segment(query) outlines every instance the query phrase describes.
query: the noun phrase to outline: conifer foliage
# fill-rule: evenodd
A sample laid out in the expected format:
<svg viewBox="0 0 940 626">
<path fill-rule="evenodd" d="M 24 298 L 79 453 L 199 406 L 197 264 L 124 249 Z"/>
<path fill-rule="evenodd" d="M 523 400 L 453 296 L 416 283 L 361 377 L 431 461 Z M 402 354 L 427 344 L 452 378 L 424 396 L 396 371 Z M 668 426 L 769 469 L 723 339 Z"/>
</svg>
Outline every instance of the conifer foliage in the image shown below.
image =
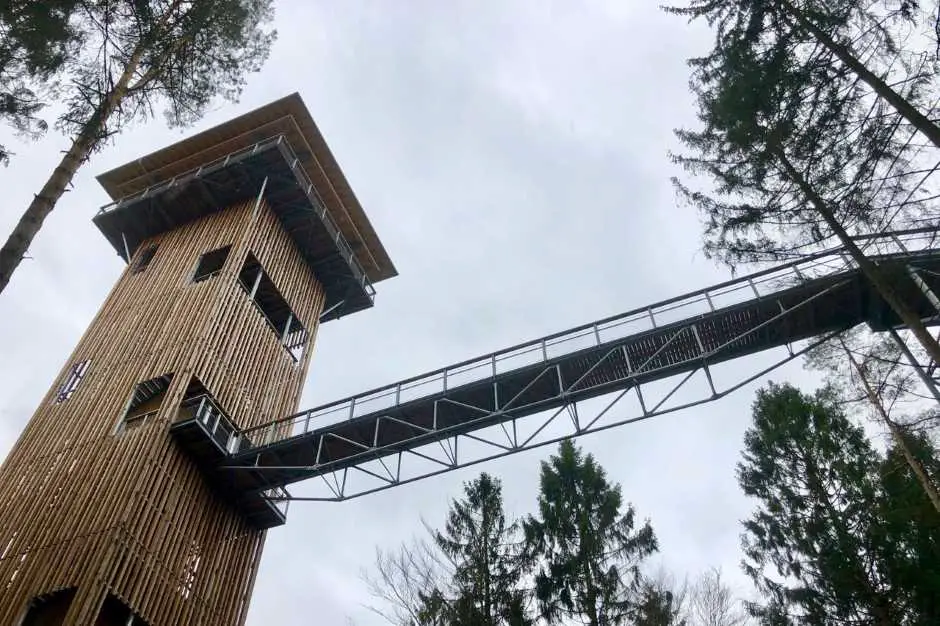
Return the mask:
<svg viewBox="0 0 940 626">
<path fill-rule="evenodd" d="M 585 455 L 569 439 L 560 444 L 558 453 L 542 464 L 537 515 L 529 516 L 523 524 L 528 551 L 539 563 L 535 576 L 535 592 L 541 616 L 549 623 L 565 623 L 573 618 L 589 626 L 627 624 L 638 608 L 637 595 L 642 578 L 639 565 L 659 548 L 649 520 L 638 525 L 633 505 L 623 503 L 620 487 L 607 481 L 605 472 L 590 454 Z"/>
<path fill-rule="evenodd" d="M 940 518 L 896 446 L 885 458 L 876 451 L 862 429 L 847 418 L 831 390 L 825 389 L 808 395 L 789 385 L 771 385 L 758 393 L 737 476 L 744 493 L 758 501 L 758 507 L 744 525 L 744 567 L 765 599 L 751 605 L 752 612 L 767 624 L 807 624 L 860 623 L 881 625 L 938 623 L 940 560 L 936 559 L 940 536 Z M 936 452 L 922 436 L 909 442 L 932 472 L 937 470 Z"/>
<path fill-rule="evenodd" d="M 425 600 L 422 615 L 431 623 L 489 626 L 499 624 L 518 626 L 528 623 L 525 613 L 526 602 L 520 584 L 523 569 L 518 540 L 518 524 L 507 522 L 503 506 L 500 481 L 483 472 L 477 479 L 465 485 L 464 498 L 453 501 L 443 530 L 435 533 L 433 541 L 453 566 L 452 578 L 448 588 L 437 588 Z"/>
<path fill-rule="evenodd" d="M 0 120 L 10 126 L 21 136 L 35 138 L 44 133 L 49 124 L 40 115 L 53 95 L 56 75 L 80 42 L 79 34 L 72 24 L 71 19 L 79 0 L 50 0 L 43 2 L 20 0 L 0 2 Z M 6 148 L 0 144 L 0 163 L 7 164 L 10 156 Z"/>
<path fill-rule="evenodd" d="M 701 210 L 705 218 L 705 251 L 728 263 L 791 258 L 831 242 L 843 245 L 849 256 L 934 360 L 940 362 L 940 346 L 908 303 L 898 296 L 894 282 L 853 239 L 853 235 L 902 226 L 934 215 L 924 171 L 931 172 L 940 147 L 940 126 L 936 125 L 929 95 L 937 76 L 932 61 L 913 62 L 915 55 L 899 50 L 892 27 L 908 19 L 909 12 L 865 0 L 692 0 L 688 6 L 667 9 L 673 13 L 708 22 L 715 30 L 715 46 L 708 54 L 690 60 L 692 89 L 697 98 L 701 128 L 676 131 L 688 152 L 672 156 L 689 174 L 704 176 L 713 185 L 709 191 L 676 178 L 679 195 Z"/>
<path fill-rule="evenodd" d="M 430 531 L 430 541 L 402 545 L 397 555 L 379 551 L 374 574 L 363 574 L 371 594 L 384 605 L 371 610 L 395 624 L 411 626 L 478 626 L 581 623 L 593 625 L 683 626 L 683 591 L 644 576 L 641 565 L 658 547 L 650 521 L 638 525 L 634 508 L 623 501 L 619 485 L 609 482 L 602 467 L 570 441 L 562 442 L 557 452 L 542 464 L 537 514 L 515 521 L 504 512 L 500 480 L 485 473 L 465 485 L 462 497 L 452 501 L 443 529 Z"/>
</svg>

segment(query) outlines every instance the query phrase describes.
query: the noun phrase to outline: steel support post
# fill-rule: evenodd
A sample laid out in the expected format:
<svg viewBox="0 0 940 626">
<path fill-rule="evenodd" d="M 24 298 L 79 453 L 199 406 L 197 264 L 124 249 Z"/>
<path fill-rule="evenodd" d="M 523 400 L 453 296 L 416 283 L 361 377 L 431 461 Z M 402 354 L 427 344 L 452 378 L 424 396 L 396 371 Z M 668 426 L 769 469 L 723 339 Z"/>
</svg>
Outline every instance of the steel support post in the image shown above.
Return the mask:
<svg viewBox="0 0 940 626">
<path fill-rule="evenodd" d="M 906 268 L 909 275 L 917 286 L 927 298 L 937 313 L 940 314 L 940 300 L 937 296 L 920 276 L 916 269 L 907 264 Z"/>
<path fill-rule="evenodd" d="M 903 338 L 899 335 L 895 329 L 891 328 L 889 333 L 901 350 L 922 381 L 935 399 L 940 403 L 940 391 L 935 382 L 925 370 L 916 357 L 907 345 Z"/>
<path fill-rule="evenodd" d="M 263 180 L 262 184 L 259 191 L 252 213 L 252 220 L 256 219 L 259 211 L 268 180 L 267 175 Z M 257 143 L 256 146 L 257 149 Z"/>
</svg>

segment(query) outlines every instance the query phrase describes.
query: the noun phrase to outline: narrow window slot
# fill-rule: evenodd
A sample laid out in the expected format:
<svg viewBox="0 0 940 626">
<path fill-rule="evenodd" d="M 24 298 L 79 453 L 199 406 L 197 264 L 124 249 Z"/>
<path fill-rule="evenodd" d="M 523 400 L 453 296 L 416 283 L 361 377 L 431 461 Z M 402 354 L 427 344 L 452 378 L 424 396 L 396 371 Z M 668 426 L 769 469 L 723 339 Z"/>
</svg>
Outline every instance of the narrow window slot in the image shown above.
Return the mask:
<svg viewBox="0 0 940 626">
<path fill-rule="evenodd" d="M 58 404 L 68 401 L 79 387 L 87 371 L 90 364 L 90 359 L 84 359 L 84 360 L 73 363 L 64 380 L 60 386 L 53 403 Z"/>
<path fill-rule="evenodd" d="M 308 332 L 292 310 L 256 257 L 249 252 L 239 274 L 239 282 L 279 340 L 294 360 L 299 361 L 302 357 L 308 338 Z"/>
</svg>

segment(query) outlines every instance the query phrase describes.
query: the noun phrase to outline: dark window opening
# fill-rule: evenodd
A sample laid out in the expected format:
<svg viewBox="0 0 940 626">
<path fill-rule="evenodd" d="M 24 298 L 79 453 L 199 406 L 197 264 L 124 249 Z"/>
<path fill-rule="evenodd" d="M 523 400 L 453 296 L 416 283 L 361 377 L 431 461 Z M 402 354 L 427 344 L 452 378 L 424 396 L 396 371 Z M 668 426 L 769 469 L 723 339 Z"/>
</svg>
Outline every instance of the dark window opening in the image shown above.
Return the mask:
<svg viewBox="0 0 940 626">
<path fill-rule="evenodd" d="M 206 395 L 209 393 L 207 389 L 200 379 L 194 375 L 191 378 L 184 395 L 184 403 L 188 400 L 199 396 Z"/>
<path fill-rule="evenodd" d="M 90 359 L 86 359 L 74 363 L 60 386 L 55 398 L 54 404 L 58 404 L 69 400 L 74 393 L 78 388 L 88 370 L 90 363 Z"/>
<path fill-rule="evenodd" d="M 133 612 L 126 604 L 113 595 L 109 594 L 106 598 L 98 615 L 94 622 L 94 626 L 147 626 L 147 623 Z"/>
<path fill-rule="evenodd" d="M 129 401 L 127 409 L 117 428 L 117 434 L 122 434 L 142 427 L 151 422 L 158 415 L 169 387 L 172 380 L 172 374 L 167 374 L 156 378 L 138 383 Z"/>
<path fill-rule="evenodd" d="M 307 343 L 308 334 L 302 323 L 297 317 L 254 255 L 249 253 L 239 275 L 239 282 L 289 353 L 297 362 L 301 359 Z"/>
<path fill-rule="evenodd" d="M 64 623 L 66 615 L 75 595 L 75 588 L 70 588 L 39 596 L 30 601 L 29 607 L 20 623 L 21 626 L 58 626 Z"/>
<path fill-rule="evenodd" d="M 132 269 L 132 273 L 136 274 L 143 271 L 148 267 L 154 256 L 158 248 L 158 245 L 151 245 L 140 253 Z"/>
<path fill-rule="evenodd" d="M 198 282 L 209 279 L 219 273 L 223 268 L 231 249 L 230 245 L 206 253 L 201 256 L 199 260 L 193 277 L 192 282 Z"/>
</svg>

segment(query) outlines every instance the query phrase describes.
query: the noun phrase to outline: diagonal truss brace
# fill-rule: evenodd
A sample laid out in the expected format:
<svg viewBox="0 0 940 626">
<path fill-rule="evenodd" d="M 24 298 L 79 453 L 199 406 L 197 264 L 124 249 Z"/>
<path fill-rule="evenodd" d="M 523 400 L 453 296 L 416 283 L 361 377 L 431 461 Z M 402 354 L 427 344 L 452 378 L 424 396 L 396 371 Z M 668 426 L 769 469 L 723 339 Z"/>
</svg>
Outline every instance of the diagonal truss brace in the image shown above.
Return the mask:
<svg viewBox="0 0 940 626">
<path fill-rule="evenodd" d="M 768 326 L 773 326 L 828 293 L 845 285 L 846 281 L 837 281 L 788 308 L 778 301 L 776 314 L 709 349 L 702 343 L 697 323 L 693 321 L 677 328 L 638 365 L 631 363 L 628 341 L 616 342 L 579 376 L 565 385 L 560 364 L 549 365 L 537 372 L 525 386 L 495 409 L 472 405 L 445 397 L 434 400 L 434 420 L 429 428 L 388 415 L 381 415 L 374 421 L 373 432 L 367 444 L 328 431 L 321 435 L 313 465 L 301 466 L 227 466 L 228 469 L 254 471 L 262 474 L 282 470 L 299 470 L 309 477 L 318 476 L 330 487 L 330 495 L 311 499 L 336 501 L 380 490 L 475 463 L 547 444 L 566 437 L 590 433 L 717 399 L 771 370 L 765 370 L 724 390 L 716 389 L 709 363 L 724 360 L 727 352 Z M 643 392 L 658 367 L 663 367 L 662 356 L 683 339 L 686 347 L 692 346 L 692 352 L 684 351 L 684 361 L 666 363 L 667 367 L 679 370 L 678 378 L 663 396 L 652 402 Z M 585 382 L 614 355 L 627 362 L 627 376 L 600 384 L 601 393 Z M 677 404 L 670 402 L 698 374 L 703 375 L 708 383 L 708 395 L 694 401 Z M 412 437 L 396 442 L 394 447 L 379 445 L 382 428 L 390 422 L 414 430 Z M 439 424 L 440 407 L 445 405 L 465 408 L 476 416 L 454 425 Z M 323 460 L 323 453 L 331 440 L 344 443 L 358 451 L 344 457 L 342 466 Z M 603 419 L 620 407 L 629 395 L 635 395 L 641 410 L 638 414 L 610 422 Z M 555 393 L 526 402 L 528 390 L 547 379 L 559 383 Z M 585 415 L 579 400 L 602 396 L 608 402 L 593 415 Z M 547 429 L 561 421 L 559 417 L 566 413 L 571 416 L 570 427 L 564 435 L 546 438 Z M 472 460 L 459 453 L 461 439 L 488 451 Z M 530 416 L 538 426 L 528 436 L 520 436 L 521 420 Z M 359 489 L 350 482 L 350 474 L 368 477 L 374 484 Z M 783 364 L 804 353 L 806 348 L 797 351 L 787 344 L 787 354 L 777 365 Z M 421 459 L 431 466 L 418 473 L 410 472 L 414 459 Z M 486 429 L 488 425 L 496 426 L 497 433 L 472 432 L 478 428 Z M 445 456 L 437 454 L 434 446 L 426 443 L 436 443 Z M 546 411 L 537 410 L 542 405 L 551 407 Z M 534 414 L 541 414 L 541 423 Z"/>
<path fill-rule="evenodd" d="M 838 248 L 815 256 L 481 357 L 237 433 L 233 454 L 218 469 L 231 472 L 243 491 L 269 493 L 268 489 L 316 477 L 328 488 L 328 494 L 291 497 L 300 500 L 343 500 L 577 436 L 665 414 L 721 398 L 846 329 L 862 322 L 883 323 L 851 260 Z M 877 261 L 917 270 L 936 290 L 940 285 L 931 273 L 940 268 L 940 255 L 932 250 L 931 229 L 869 235 L 864 243 L 880 254 Z M 715 367 L 738 357 L 784 347 L 787 354 L 771 366 L 727 385 L 717 384 Z M 518 364 L 515 369 L 506 369 L 504 363 Z"/>
<path fill-rule="evenodd" d="M 704 374 L 708 367 L 706 363 L 676 378 L 653 403 L 644 400 L 644 383 L 604 395 L 602 403 L 586 411 L 582 403 L 574 401 L 535 416 L 510 417 L 508 421 L 491 428 L 491 436 L 474 433 L 458 433 L 449 439 L 453 444 L 444 456 L 434 455 L 432 445 L 396 451 L 390 455 L 316 475 L 329 492 L 315 495 L 295 495 L 285 499 L 297 501 L 342 501 L 370 494 L 506 456 L 556 443 L 567 438 L 597 433 L 610 429 L 708 403 L 724 397 L 802 355 L 848 329 L 843 328 L 807 342 L 798 349 L 788 346 L 784 355 L 773 363 L 721 389 L 709 386 L 707 392 L 691 399 L 673 401 L 696 374 Z M 372 463 L 395 467 L 395 472 L 382 474 L 373 470 Z M 482 444 L 458 454 L 460 440 Z M 518 436 L 520 421 L 531 421 L 529 434 Z M 508 444 L 492 437 L 501 433 L 512 433 Z M 640 407 L 630 412 L 630 404 Z M 634 403 L 627 402 L 632 396 Z"/>
</svg>

